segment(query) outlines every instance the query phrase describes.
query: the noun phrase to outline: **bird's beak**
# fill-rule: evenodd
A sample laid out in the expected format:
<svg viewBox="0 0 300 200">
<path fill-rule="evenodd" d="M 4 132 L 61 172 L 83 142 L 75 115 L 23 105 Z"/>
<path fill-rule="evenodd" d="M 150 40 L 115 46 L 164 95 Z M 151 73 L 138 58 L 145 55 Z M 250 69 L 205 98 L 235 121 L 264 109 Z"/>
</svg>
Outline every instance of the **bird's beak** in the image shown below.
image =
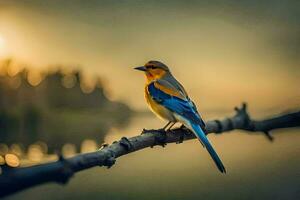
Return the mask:
<svg viewBox="0 0 300 200">
<path fill-rule="evenodd" d="M 145 71 L 146 71 L 146 67 L 144 66 L 140 66 L 138 67 L 133 68 L 136 70 Z"/>
</svg>

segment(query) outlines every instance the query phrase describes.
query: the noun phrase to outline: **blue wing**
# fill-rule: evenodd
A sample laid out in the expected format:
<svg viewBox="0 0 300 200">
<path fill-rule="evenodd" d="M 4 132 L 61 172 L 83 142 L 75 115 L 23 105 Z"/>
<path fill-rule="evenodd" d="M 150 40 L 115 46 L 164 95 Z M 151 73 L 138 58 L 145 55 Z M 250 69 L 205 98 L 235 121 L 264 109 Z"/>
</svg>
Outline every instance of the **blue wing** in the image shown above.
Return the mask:
<svg viewBox="0 0 300 200">
<path fill-rule="evenodd" d="M 198 124 L 203 128 L 206 126 L 198 113 L 196 108 L 193 102 L 189 99 L 188 98 L 184 99 L 168 94 L 165 92 L 155 87 L 155 82 L 152 82 L 152 83 L 148 85 L 148 89 L 149 93 L 154 100 L 158 103 L 162 105 L 173 112 L 174 112 L 184 117 L 194 123 L 194 124 Z"/>
<path fill-rule="evenodd" d="M 189 121 L 190 125 L 194 132 L 197 137 L 206 148 L 209 153 L 220 171 L 223 173 L 226 173 L 225 167 L 217 154 L 210 143 L 205 134 L 204 129 L 204 123 L 197 111 L 197 109 L 194 103 L 188 98 L 180 98 L 167 93 L 161 90 L 154 85 L 158 82 L 152 82 L 152 83 L 148 85 L 148 91 L 152 98 L 158 103 L 162 105 L 173 112 L 176 113 L 185 118 Z"/>
</svg>

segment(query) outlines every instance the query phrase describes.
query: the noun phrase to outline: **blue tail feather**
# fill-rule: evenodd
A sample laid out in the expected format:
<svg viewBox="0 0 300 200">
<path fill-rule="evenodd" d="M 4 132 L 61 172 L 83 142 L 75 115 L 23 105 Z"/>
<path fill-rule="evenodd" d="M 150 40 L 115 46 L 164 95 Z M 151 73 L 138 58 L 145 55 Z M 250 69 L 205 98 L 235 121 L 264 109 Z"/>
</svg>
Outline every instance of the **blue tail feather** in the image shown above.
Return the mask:
<svg viewBox="0 0 300 200">
<path fill-rule="evenodd" d="M 192 129 L 193 127 L 194 133 L 195 133 L 197 137 L 206 148 L 209 153 L 220 171 L 223 173 L 226 173 L 226 170 L 222 162 L 212 146 L 206 136 L 204 132 L 199 125 L 195 124 L 191 124 Z"/>
</svg>

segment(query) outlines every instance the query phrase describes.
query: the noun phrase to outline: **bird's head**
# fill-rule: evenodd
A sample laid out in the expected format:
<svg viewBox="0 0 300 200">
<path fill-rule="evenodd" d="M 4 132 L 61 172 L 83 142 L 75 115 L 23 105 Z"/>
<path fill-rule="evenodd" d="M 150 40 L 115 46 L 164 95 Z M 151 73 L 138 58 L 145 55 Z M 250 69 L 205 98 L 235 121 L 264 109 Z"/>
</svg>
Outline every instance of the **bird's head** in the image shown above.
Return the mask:
<svg viewBox="0 0 300 200">
<path fill-rule="evenodd" d="M 170 73 L 170 71 L 168 67 L 164 64 L 162 62 L 156 61 L 148 61 L 144 66 L 136 67 L 134 69 L 145 72 L 146 76 L 149 82 L 150 81 L 155 80 L 155 79 L 159 79 L 166 75 L 166 74 Z"/>
</svg>

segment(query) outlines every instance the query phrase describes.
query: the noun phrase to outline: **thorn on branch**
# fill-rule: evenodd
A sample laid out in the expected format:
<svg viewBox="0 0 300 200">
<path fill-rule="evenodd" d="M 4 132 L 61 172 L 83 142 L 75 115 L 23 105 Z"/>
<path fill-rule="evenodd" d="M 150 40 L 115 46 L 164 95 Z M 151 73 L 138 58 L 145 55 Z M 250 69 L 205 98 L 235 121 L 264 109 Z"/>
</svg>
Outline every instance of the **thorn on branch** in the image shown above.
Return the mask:
<svg viewBox="0 0 300 200">
<path fill-rule="evenodd" d="M 133 145 L 132 144 L 127 137 L 122 137 L 120 141 L 119 142 L 120 145 L 124 147 L 127 151 L 131 151 L 133 149 Z"/>
<path fill-rule="evenodd" d="M 145 127 L 142 131 L 141 135 L 149 133 L 157 132 L 159 130 L 153 129 L 145 129 Z"/>
<path fill-rule="evenodd" d="M 66 184 L 74 174 L 74 172 L 69 163 L 67 159 L 66 160 L 60 152 L 58 154 L 59 160 L 63 165 L 63 167 L 60 175 L 58 176 L 56 181 L 61 184 Z"/>
<path fill-rule="evenodd" d="M 245 102 L 243 102 L 242 105 L 242 110 L 246 112 L 247 107 L 247 103 Z"/>
<path fill-rule="evenodd" d="M 108 151 L 110 152 L 110 154 L 105 160 L 102 165 L 99 166 L 106 166 L 108 169 L 112 167 L 116 162 L 116 158 L 113 152 L 112 151 Z"/>
<path fill-rule="evenodd" d="M 217 131 L 215 132 L 216 134 L 221 133 L 222 133 L 223 128 L 221 123 L 220 120 L 213 120 L 216 122 L 217 126 Z"/>
<path fill-rule="evenodd" d="M 243 102 L 241 108 L 236 107 L 234 108 L 238 115 L 242 115 L 247 114 L 248 116 L 247 109 L 247 105 L 244 101 L 244 104 Z"/>
<path fill-rule="evenodd" d="M 234 108 L 236 112 L 235 118 L 236 118 L 240 119 L 242 123 L 241 122 L 240 126 L 236 126 L 235 124 L 231 124 L 234 126 L 231 128 L 241 128 L 245 130 L 253 131 L 254 129 L 252 121 L 247 111 L 247 104 L 244 102 L 240 108 L 236 107 Z"/>
<path fill-rule="evenodd" d="M 103 143 L 100 147 L 99 149 L 101 150 L 109 146 L 109 144 L 105 143 Z"/>
<path fill-rule="evenodd" d="M 156 130 L 152 129 L 147 129 L 143 128 L 141 135 L 148 133 L 154 133 L 152 132 Z"/>
<path fill-rule="evenodd" d="M 265 131 L 263 132 L 269 141 L 272 142 L 274 141 L 274 137 L 267 131 Z"/>
</svg>

